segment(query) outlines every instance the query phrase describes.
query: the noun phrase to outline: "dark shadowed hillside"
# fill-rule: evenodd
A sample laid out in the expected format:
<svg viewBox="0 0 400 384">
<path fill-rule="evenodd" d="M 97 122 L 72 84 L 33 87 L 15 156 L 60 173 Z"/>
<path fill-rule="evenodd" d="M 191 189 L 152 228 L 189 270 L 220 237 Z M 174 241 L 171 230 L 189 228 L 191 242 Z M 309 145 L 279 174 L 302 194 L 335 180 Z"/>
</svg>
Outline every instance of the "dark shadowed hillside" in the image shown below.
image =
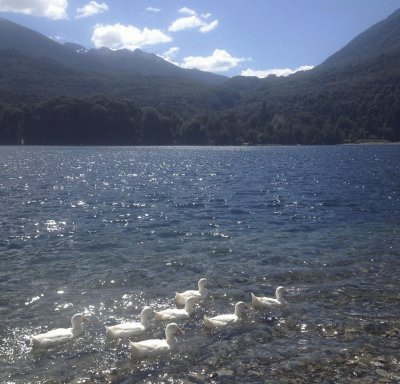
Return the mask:
<svg viewBox="0 0 400 384">
<path fill-rule="evenodd" d="M 322 69 L 338 68 L 353 65 L 358 65 L 364 62 L 375 59 L 381 56 L 391 55 L 396 55 L 400 53 L 400 10 L 398 10 L 384 20 L 376 24 L 355 38 L 344 47 L 330 57 L 317 68 Z"/>
<path fill-rule="evenodd" d="M 193 69 L 183 69 L 169 62 L 154 54 L 145 52 L 139 49 L 134 50 L 133 52 L 126 49 L 116 50 L 111 50 L 107 48 L 84 50 L 77 48 L 81 56 L 89 59 L 99 64 L 103 67 L 114 73 L 118 73 L 134 75 L 153 76 L 162 76 L 187 79 L 209 84 L 220 84 L 228 78 L 224 76 Z"/>
<path fill-rule="evenodd" d="M 83 69 L 90 68 L 90 63 L 93 68 L 93 64 L 84 59 L 84 60 L 74 51 L 56 42 L 37 32 L 2 18 L 0 18 L 0 49 L 3 51 L 11 50 L 28 57 L 53 60 L 63 64 L 63 65 L 77 69 Z"/>
<path fill-rule="evenodd" d="M 186 79 L 208 84 L 220 84 L 225 81 L 227 77 L 203 71 L 184 69 L 170 63 L 156 55 L 144 52 L 138 49 L 132 52 L 127 50 L 111 50 L 106 48 L 86 50 L 81 46 L 69 43 L 64 45 L 54 41 L 39 33 L 7 20 L 0 18 L 0 50 L 8 50 L 15 51 L 29 58 L 52 60 L 65 67 L 73 70 L 93 72 L 99 74 L 126 75 L 161 76 Z"/>
</svg>

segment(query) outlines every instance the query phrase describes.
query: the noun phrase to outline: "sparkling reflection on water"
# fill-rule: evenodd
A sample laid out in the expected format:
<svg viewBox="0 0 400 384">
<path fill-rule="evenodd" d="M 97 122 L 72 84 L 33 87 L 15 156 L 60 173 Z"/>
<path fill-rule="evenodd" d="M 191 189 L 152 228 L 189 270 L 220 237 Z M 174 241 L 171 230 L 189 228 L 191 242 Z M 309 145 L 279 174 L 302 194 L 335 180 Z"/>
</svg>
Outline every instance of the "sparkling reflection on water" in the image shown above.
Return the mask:
<svg viewBox="0 0 400 384">
<path fill-rule="evenodd" d="M 0 207 L 1 211 L 0 244 L 2 267 L 0 271 L 0 382 L 21 383 L 131 383 L 148 382 L 223 383 L 400 382 L 399 326 L 400 304 L 399 282 L 400 146 L 341 146 L 335 147 L 186 148 L 70 148 L 0 147 Z M 180 322 L 186 331 L 177 352 L 168 356 L 137 363 L 130 361 L 127 342 L 111 342 L 106 339 L 103 325 L 137 318 L 143 305 L 165 308 L 172 304 L 173 292 L 193 288 L 201 276 L 211 280 L 210 295 L 189 321 Z M 289 306 L 280 311 L 249 310 L 248 317 L 240 327 L 210 333 L 203 328 L 202 317 L 232 311 L 235 301 L 250 301 L 250 292 L 271 296 L 277 285 L 284 285 Z M 86 310 L 94 315 L 83 337 L 39 355 L 31 353 L 26 341 L 29 335 L 68 325 L 71 315 Z M 146 337 L 162 337 L 164 324 L 156 324 Z"/>
</svg>

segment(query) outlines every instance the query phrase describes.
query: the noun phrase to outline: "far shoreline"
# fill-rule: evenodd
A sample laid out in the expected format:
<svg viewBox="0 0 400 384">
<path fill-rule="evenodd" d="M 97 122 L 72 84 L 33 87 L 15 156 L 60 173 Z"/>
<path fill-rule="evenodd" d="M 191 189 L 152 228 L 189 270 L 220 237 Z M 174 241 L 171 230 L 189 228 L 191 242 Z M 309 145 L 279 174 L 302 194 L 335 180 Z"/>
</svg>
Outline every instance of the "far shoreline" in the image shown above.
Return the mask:
<svg viewBox="0 0 400 384">
<path fill-rule="evenodd" d="M 108 144 L 40 144 L 27 144 L 23 143 L 17 144 L 0 144 L 0 147 L 73 147 L 77 148 L 84 147 L 144 147 L 142 148 L 151 147 L 173 147 L 177 148 L 182 147 L 202 147 L 206 148 L 219 147 L 240 148 L 247 147 L 321 147 L 344 146 L 358 146 L 363 145 L 367 146 L 376 145 L 400 145 L 400 141 L 395 142 L 374 140 L 374 141 L 363 140 L 363 141 L 352 142 L 332 144 L 260 144 L 254 144 L 244 143 L 240 145 L 234 145 L 196 144 L 167 144 L 163 145 L 151 144 L 134 144 L 130 145 Z"/>
</svg>

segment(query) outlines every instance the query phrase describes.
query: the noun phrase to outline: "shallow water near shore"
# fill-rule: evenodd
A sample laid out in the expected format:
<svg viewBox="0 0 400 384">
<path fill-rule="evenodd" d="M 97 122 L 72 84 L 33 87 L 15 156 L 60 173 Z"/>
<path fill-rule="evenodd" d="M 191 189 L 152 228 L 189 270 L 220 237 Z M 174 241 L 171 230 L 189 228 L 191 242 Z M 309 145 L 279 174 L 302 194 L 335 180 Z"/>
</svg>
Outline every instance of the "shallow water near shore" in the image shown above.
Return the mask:
<svg viewBox="0 0 400 384">
<path fill-rule="evenodd" d="M 0 147 L 0 205 L 1 215 L 0 238 L 0 383 L 311 383 L 395 383 L 400 381 L 400 282 L 400 146 L 370 145 L 365 146 L 309 147 L 125 147 Z M 157 309 L 172 306 L 175 291 L 195 289 L 201 276 L 210 280 L 209 296 L 196 310 L 192 318 L 178 323 L 185 331 L 175 352 L 162 357 L 140 362 L 131 361 L 127 341 L 107 341 L 103 326 L 138 319 L 142 306 L 149 305 Z M 250 292 L 263 296 L 272 296 L 278 284 L 285 286 L 288 306 L 273 311 L 249 309 L 246 318 L 239 326 L 210 332 L 203 327 L 202 316 L 233 312 L 233 305 L 239 300 L 250 303 Z M 91 320 L 81 337 L 41 354 L 33 354 L 27 344 L 30 335 L 61 327 L 69 327 L 72 314 L 84 311 L 91 314 Z M 156 323 L 142 338 L 163 338 L 165 323 Z"/>
</svg>

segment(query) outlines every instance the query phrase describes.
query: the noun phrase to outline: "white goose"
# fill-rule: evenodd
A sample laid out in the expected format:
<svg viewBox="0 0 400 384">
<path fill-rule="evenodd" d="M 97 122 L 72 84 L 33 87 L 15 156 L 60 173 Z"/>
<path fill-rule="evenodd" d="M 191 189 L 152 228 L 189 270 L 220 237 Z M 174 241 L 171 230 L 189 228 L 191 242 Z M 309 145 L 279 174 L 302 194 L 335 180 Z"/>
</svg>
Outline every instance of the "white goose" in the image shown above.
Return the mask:
<svg viewBox="0 0 400 384">
<path fill-rule="evenodd" d="M 177 345 L 177 340 L 175 336 L 177 333 L 184 334 L 184 332 L 180 329 L 176 323 L 171 323 L 166 326 L 165 333 L 165 339 L 151 339 L 138 342 L 130 342 L 131 358 L 138 360 L 159 355 L 161 354 L 165 354 L 175 349 Z"/>
<path fill-rule="evenodd" d="M 151 319 L 153 314 L 153 310 L 147 306 L 142 309 L 140 316 L 140 322 L 127 322 L 111 326 L 106 326 L 106 335 L 114 339 L 121 338 L 127 338 L 139 335 L 145 332 L 151 325 Z"/>
<path fill-rule="evenodd" d="M 86 321 L 90 321 L 82 314 L 76 314 L 72 316 L 71 321 L 72 328 L 60 328 L 49 331 L 45 333 L 31 336 L 31 342 L 32 348 L 37 349 L 41 348 L 45 349 L 54 347 L 60 344 L 76 338 L 81 335 L 84 329 L 82 323 L 82 322 Z"/>
<path fill-rule="evenodd" d="M 235 306 L 234 314 L 224 314 L 209 318 L 206 316 L 204 316 L 204 323 L 205 327 L 212 329 L 213 328 L 222 328 L 232 324 L 236 323 L 242 319 L 245 313 L 247 306 L 244 302 L 237 302 Z"/>
<path fill-rule="evenodd" d="M 186 299 L 189 297 L 196 297 L 198 301 L 199 300 L 206 298 L 208 294 L 208 289 L 207 291 L 208 284 L 208 280 L 205 278 L 201 278 L 198 282 L 198 290 L 188 290 L 184 292 L 180 293 L 176 292 L 175 296 L 175 300 L 177 305 L 185 305 Z"/>
<path fill-rule="evenodd" d="M 276 298 L 266 297 L 258 297 L 251 293 L 252 301 L 252 305 L 257 308 L 270 308 L 280 306 L 284 306 L 282 305 L 287 304 L 287 302 L 283 297 L 284 287 L 280 286 L 276 288 Z"/>
<path fill-rule="evenodd" d="M 197 301 L 197 297 L 192 296 L 187 298 L 185 302 L 185 306 L 183 309 L 175 308 L 171 308 L 160 311 L 155 311 L 155 320 L 161 321 L 166 320 L 172 320 L 187 319 L 192 315 L 194 311 L 194 307 Z"/>
</svg>

